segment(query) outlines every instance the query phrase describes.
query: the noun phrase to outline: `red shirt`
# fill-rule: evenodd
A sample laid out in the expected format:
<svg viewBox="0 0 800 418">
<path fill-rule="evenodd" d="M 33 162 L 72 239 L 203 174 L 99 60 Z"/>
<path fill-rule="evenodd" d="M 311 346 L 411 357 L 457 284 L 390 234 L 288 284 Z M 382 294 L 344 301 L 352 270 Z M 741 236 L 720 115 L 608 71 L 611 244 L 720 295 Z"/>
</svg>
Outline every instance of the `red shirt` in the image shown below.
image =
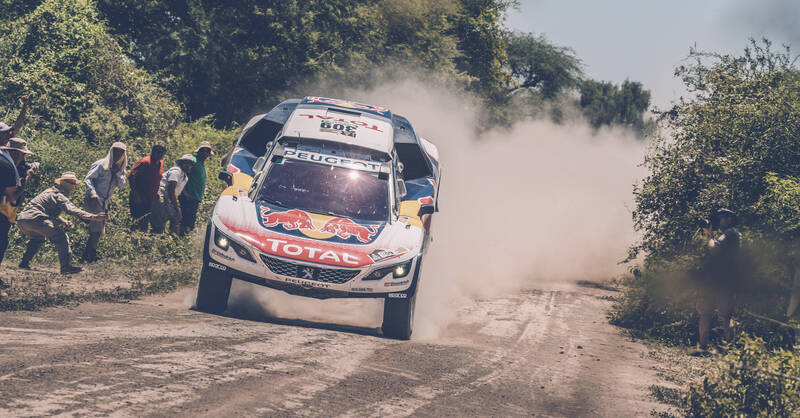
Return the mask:
<svg viewBox="0 0 800 418">
<path fill-rule="evenodd" d="M 150 158 L 150 154 L 137 162 L 131 170 L 129 175 L 129 179 L 131 186 L 131 190 L 143 197 L 151 199 L 147 203 L 152 203 L 156 198 L 163 171 L 163 159 L 159 161 L 157 165 L 152 164 Z"/>
</svg>

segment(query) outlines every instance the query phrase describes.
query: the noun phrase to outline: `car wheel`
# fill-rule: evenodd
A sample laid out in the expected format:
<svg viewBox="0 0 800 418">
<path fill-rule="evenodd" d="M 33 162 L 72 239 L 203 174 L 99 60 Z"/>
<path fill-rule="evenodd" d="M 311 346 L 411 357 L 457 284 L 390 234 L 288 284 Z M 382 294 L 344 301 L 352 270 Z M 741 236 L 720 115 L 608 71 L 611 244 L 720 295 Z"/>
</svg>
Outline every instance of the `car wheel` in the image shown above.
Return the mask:
<svg viewBox="0 0 800 418">
<path fill-rule="evenodd" d="M 408 340 L 412 334 L 416 294 L 414 291 L 408 298 L 404 299 L 386 298 L 384 304 L 384 310 L 382 328 L 382 332 L 385 337 L 402 340 Z"/>
<path fill-rule="evenodd" d="M 227 301 L 229 296 L 232 279 L 229 275 L 219 271 L 211 269 L 206 265 L 202 269 L 199 280 L 197 292 L 196 306 L 198 310 L 210 313 L 220 313 L 224 312 L 227 306 Z"/>
</svg>

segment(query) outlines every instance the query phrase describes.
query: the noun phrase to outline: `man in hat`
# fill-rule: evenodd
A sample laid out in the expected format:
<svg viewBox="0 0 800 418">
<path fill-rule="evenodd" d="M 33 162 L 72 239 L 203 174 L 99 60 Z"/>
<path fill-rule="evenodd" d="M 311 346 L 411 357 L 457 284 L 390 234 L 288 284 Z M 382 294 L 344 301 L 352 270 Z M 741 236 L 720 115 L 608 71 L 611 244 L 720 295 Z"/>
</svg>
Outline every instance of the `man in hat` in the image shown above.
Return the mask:
<svg viewBox="0 0 800 418">
<path fill-rule="evenodd" d="M 737 215 L 729 209 L 719 209 L 714 214 L 712 225 L 722 231 L 721 235 L 715 239 L 709 236 L 708 249 L 710 256 L 708 264 L 708 275 L 707 282 L 701 288 L 697 308 L 699 315 L 699 343 L 701 349 L 705 349 L 708 344 L 714 310 L 718 312 L 723 328 L 726 340 L 732 341 L 733 337 L 732 316 L 734 305 L 736 284 L 738 273 L 738 256 L 741 238 L 741 234 L 735 227 L 737 223 Z"/>
<path fill-rule="evenodd" d="M 24 156 L 32 153 L 28 148 L 25 140 L 18 138 L 11 138 L 0 149 L 8 158 L 4 156 L 0 157 L 0 262 L 1 264 L 8 245 L 8 236 L 11 224 L 15 222 L 17 208 L 21 200 L 25 185 L 36 172 L 36 168 L 32 167 L 27 170 L 25 176 L 20 179 L 18 168 L 25 164 Z M 7 288 L 7 284 L 0 280 L 0 289 Z"/>
<path fill-rule="evenodd" d="M 108 153 L 104 158 L 97 161 L 92 165 L 84 180 L 87 189 L 84 202 L 88 212 L 96 214 L 107 213 L 111 202 L 111 198 L 115 190 L 125 184 L 125 172 L 127 165 L 126 145 L 121 142 L 114 142 Z M 83 262 L 92 262 L 98 260 L 97 249 L 100 239 L 105 231 L 105 220 L 89 221 L 89 237 L 82 258 Z"/>
<path fill-rule="evenodd" d="M 93 214 L 76 207 L 69 199 L 76 189 L 79 181 L 74 172 L 66 172 L 55 180 L 55 187 L 48 188 L 31 200 L 17 218 L 17 226 L 30 239 L 19 266 L 23 269 L 30 269 L 30 262 L 41 247 L 47 238 L 57 247 L 62 274 L 73 274 L 82 270 L 71 265 L 69 239 L 61 227 L 70 228 L 73 224 L 59 215 L 63 212 L 86 221 L 100 221 L 108 219 L 106 213 Z"/>
<path fill-rule="evenodd" d="M 202 141 L 195 152 L 196 159 L 196 163 L 192 169 L 187 175 L 188 179 L 187 183 L 179 197 L 180 205 L 182 214 L 181 223 L 181 233 L 184 234 L 192 230 L 195 226 L 198 209 L 204 195 L 207 179 L 207 173 L 204 162 L 213 152 L 209 142 Z"/>
<path fill-rule="evenodd" d="M 163 174 L 163 158 L 166 153 L 166 144 L 162 141 L 158 141 L 151 147 L 151 153 L 138 161 L 132 168 L 128 177 L 130 184 L 130 211 L 133 222 L 132 228 L 143 231 L 147 230 L 148 221 L 145 217 L 149 214 L 157 197 L 159 185 Z"/>
<path fill-rule="evenodd" d="M 187 183 L 188 179 L 187 173 L 191 171 L 196 161 L 195 157 L 191 154 L 185 154 L 176 161 L 176 165 L 165 172 L 161 180 L 158 191 L 158 197 L 154 203 L 151 213 L 151 232 L 159 234 L 164 232 L 167 220 L 170 222 L 170 231 L 176 234 L 180 234 L 180 225 L 182 216 L 178 198 Z"/>
</svg>

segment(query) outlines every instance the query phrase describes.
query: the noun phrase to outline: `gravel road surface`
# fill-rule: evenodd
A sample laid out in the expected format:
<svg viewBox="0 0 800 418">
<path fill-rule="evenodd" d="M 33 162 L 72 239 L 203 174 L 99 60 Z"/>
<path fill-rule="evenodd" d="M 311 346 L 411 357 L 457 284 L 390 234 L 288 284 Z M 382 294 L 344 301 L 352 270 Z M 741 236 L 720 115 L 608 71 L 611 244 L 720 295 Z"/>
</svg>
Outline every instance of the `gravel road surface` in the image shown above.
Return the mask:
<svg viewBox="0 0 800 418">
<path fill-rule="evenodd" d="M 648 416 L 651 410 L 663 408 L 648 397 L 648 386 L 659 382 L 644 346 L 630 340 L 605 321 L 609 291 L 567 284 L 556 290 L 538 289 L 463 304 L 452 322 L 436 338 L 395 341 L 381 338 L 377 326 L 358 326 L 279 318 L 252 309 L 220 317 L 190 310 L 192 289 L 124 304 L 91 304 L 33 312 L 0 312 L 0 416 L 33 416 L 37 415 L 126 416 L 475 416 Z"/>
</svg>

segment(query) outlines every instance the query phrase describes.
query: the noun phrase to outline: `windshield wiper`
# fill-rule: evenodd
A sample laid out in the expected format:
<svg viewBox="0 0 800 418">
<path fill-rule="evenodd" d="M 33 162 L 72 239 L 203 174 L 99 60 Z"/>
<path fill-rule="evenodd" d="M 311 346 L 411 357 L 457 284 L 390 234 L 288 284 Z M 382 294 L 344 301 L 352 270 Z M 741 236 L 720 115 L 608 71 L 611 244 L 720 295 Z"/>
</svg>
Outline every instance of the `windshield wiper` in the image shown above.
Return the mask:
<svg viewBox="0 0 800 418">
<path fill-rule="evenodd" d="M 277 200 L 263 197 L 261 196 L 260 195 L 258 200 L 264 202 L 283 207 L 288 207 L 285 205 L 281 202 Z"/>
<path fill-rule="evenodd" d="M 347 216 L 333 212 L 334 211 L 327 211 L 324 213 L 330 216 L 341 217 L 347 218 L 349 218 L 352 216 Z"/>
</svg>

